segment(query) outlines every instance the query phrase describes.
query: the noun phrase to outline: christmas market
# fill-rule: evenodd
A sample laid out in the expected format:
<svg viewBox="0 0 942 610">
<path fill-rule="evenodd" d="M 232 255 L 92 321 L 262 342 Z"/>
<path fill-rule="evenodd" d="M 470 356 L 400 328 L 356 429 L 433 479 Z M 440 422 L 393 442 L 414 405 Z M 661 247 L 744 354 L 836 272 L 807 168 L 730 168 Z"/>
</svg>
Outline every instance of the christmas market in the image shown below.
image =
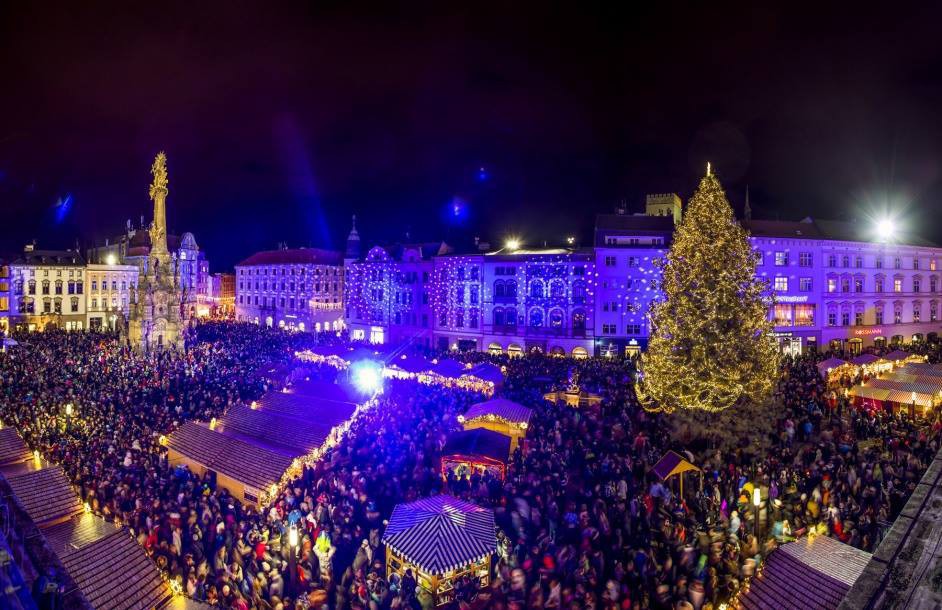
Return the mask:
<svg viewBox="0 0 942 610">
<path fill-rule="evenodd" d="M 935 411 L 942 402 L 942 365 L 917 364 L 904 364 L 890 372 L 856 385 L 848 389 L 848 395 L 856 406 L 864 408 L 885 410 L 896 413 L 908 413 L 911 417 L 920 416 L 924 417 Z"/>
<path fill-rule="evenodd" d="M 395 575 L 401 578 L 411 571 L 419 587 L 429 595 L 433 604 L 439 606 L 454 601 L 456 585 L 461 579 L 470 578 L 478 589 L 490 585 L 492 557 L 497 550 L 497 538 L 493 511 L 448 495 L 438 495 L 394 507 L 381 542 L 386 546 L 386 563 L 387 579 Z"/>
<path fill-rule="evenodd" d="M 464 414 L 459 416 L 458 420 L 466 431 L 481 428 L 491 430 L 509 436 L 511 440 L 510 452 L 513 453 L 526 436 L 532 410 L 518 403 L 502 398 L 497 398 L 474 404 Z"/>
<path fill-rule="evenodd" d="M 703 471 L 687 459 L 676 452 L 672 451 L 668 451 L 654 466 L 652 470 L 659 479 L 667 483 L 676 477 L 679 488 L 678 492 L 682 499 L 684 496 L 684 478 L 687 473 L 696 473 L 699 477 L 699 487 L 702 491 L 703 485 Z"/>
<path fill-rule="evenodd" d="M 511 452 L 512 436 L 481 427 L 459 432 L 455 432 L 449 435 L 441 451 L 441 474 L 446 480 L 450 476 L 461 478 L 475 474 L 480 475 L 486 473 L 504 481 L 508 460 Z"/>
</svg>

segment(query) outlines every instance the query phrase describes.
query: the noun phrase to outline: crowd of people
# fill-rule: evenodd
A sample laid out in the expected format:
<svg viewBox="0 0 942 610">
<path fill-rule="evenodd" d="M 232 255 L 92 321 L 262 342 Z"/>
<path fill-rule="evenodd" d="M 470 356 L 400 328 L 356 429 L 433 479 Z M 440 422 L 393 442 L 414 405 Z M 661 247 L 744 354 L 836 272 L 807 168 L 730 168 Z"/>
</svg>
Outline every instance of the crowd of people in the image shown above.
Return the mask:
<svg viewBox="0 0 942 610">
<path fill-rule="evenodd" d="M 357 419 L 343 441 L 315 466 L 307 469 L 261 512 L 245 506 L 210 479 L 171 465 L 158 439 L 189 419 L 217 418 L 233 405 L 250 403 L 278 382 L 273 372 L 291 365 L 293 352 L 318 338 L 245 324 L 215 323 L 198 326 L 188 335 L 186 352 L 144 355 L 131 351 L 114 336 L 51 332 L 25 338 L 20 346 L 0 356 L 0 417 L 52 462 L 61 464 L 95 512 L 128 527 L 169 578 L 179 581 L 186 595 L 220 608 L 281 610 L 315 608 L 355 609 L 432 608 L 435 602 L 410 573 L 387 577 L 381 535 L 395 504 L 446 492 L 494 509 L 500 533 L 493 578 L 483 590 L 472 582 L 457 582 L 454 608 L 668 608 L 685 601 L 698 610 L 730 599 L 771 548 L 813 529 L 872 552 L 939 448 L 939 424 L 892 414 L 852 410 L 841 398 L 831 402 L 811 356 L 785 360 L 773 402 L 776 433 L 760 454 L 741 449 L 694 455 L 671 439 L 669 417 L 642 409 L 632 394 L 633 362 L 595 358 L 579 361 L 535 355 L 514 359 L 476 354 L 465 358 L 495 360 L 507 368 L 500 395 L 535 409 L 526 440 L 509 460 L 504 481 L 487 473 L 441 478 L 440 452 L 449 434 L 460 428 L 457 416 L 482 396 L 461 390 L 390 380 L 375 406 Z M 678 452 L 703 469 L 702 482 L 690 480 L 682 497 L 675 481 L 661 481 L 652 467 L 670 449 Z M 544 402 L 544 391 L 573 382 L 603 397 L 598 408 L 578 409 Z M 287 537 L 292 526 L 300 532 L 299 556 L 292 562 Z M 758 486 L 763 502 L 759 512 L 752 507 L 750 491 Z M 332 379 L 336 370 L 309 367 L 308 373 Z"/>
</svg>

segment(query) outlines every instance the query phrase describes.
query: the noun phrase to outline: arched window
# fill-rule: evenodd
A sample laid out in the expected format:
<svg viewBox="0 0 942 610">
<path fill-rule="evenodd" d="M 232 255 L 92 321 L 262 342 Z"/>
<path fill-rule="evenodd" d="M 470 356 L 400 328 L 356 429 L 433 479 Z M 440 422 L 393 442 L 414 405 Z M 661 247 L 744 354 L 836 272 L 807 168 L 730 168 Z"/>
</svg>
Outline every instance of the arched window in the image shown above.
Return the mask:
<svg viewBox="0 0 942 610">
<path fill-rule="evenodd" d="M 494 283 L 494 297 L 505 297 L 505 284 L 503 281 L 499 280 Z"/>
<path fill-rule="evenodd" d="M 514 280 L 507 280 L 505 283 L 505 295 L 508 297 L 517 297 L 517 282 Z"/>
<path fill-rule="evenodd" d="M 42 285 L 42 294 L 45 295 L 49 295 L 50 293 L 50 284 L 49 280 L 43 280 Z"/>
<path fill-rule="evenodd" d="M 543 310 L 539 308 L 532 308 L 529 313 L 529 326 L 535 328 L 543 326 Z"/>
<path fill-rule="evenodd" d="M 77 313 L 79 310 L 79 301 L 78 297 L 71 297 L 70 300 L 70 312 L 73 313 Z"/>
<path fill-rule="evenodd" d="M 564 322 L 564 312 L 560 309 L 557 308 L 550 311 L 549 316 L 549 324 L 551 328 L 558 329 L 562 329 Z"/>
<path fill-rule="evenodd" d="M 574 333 L 580 332 L 584 333 L 586 328 L 586 315 L 584 310 L 578 309 L 573 311 L 572 316 L 572 328 Z"/>
<path fill-rule="evenodd" d="M 36 294 L 36 284 L 35 280 L 30 279 L 28 283 L 28 292 L 31 296 Z"/>
<path fill-rule="evenodd" d="M 575 280 L 572 285 L 572 297 L 574 303 L 580 304 L 585 302 L 586 294 L 586 283 L 582 280 Z"/>
<path fill-rule="evenodd" d="M 561 298 L 565 296 L 565 286 L 562 280 L 556 279 L 550 282 L 550 296 L 554 298 Z"/>
<path fill-rule="evenodd" d="M 517 322 L 517 316 L 515 308 L 510 307 L 505 309 L 504 312 L 505 325 L 510 326 L 516 326 Z"/>
<path fill-rule="evenodd" d="M 534 280 L 530 283 L 530 287 L 529 296 L 532 298 L 542 298 L 544 295 L 544 284 L 542 280 Z"/>
<path fill-rule="evenodd" d="M 505 314 L 503 308 L 498 307 L 493 310 L 493 324 L 496 326 L 503 326 L 505 323 Z"/>
<path fill-rule="evenodd" d="M 55 294 L 57 295 L 61 295 L 63 290 L 63 284 L 62 280 L 56 280 L 55 285 Z"/>
</svg>

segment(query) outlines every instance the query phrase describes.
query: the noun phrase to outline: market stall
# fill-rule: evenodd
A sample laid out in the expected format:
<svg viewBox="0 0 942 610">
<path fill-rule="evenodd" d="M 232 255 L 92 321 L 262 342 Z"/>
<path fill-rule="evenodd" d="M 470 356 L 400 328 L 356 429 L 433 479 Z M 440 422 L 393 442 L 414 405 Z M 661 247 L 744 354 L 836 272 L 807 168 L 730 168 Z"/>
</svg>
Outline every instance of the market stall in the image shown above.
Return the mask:
<svg viewBox="0 0 942 610">
<path fill-rule="evenodd" d="M 858 370 L 867 376 L 879 375 L 891 371 L 894 365 L 891 361 L 870 353 L 865 353 L 858 356 L 851 360 L 851 364 L 858 368 Z"/>
<path fill-rule="evenodd" d="M 446 477 L 450 473 L 460 477 L 478 473 L 488 472 L 501 480 L 505 477 L 507 464 L 511 451 L 511 437 L 504 434 L 483 428 L 454 433 L 449 436 L 442 450 L 441 463 L 442 476 Z"/>
<path fill-rule="evenodd" d="M 679 454 L 673 451 L 669 451 L 653 466 L 653 471 L 663 482 L 668 483 L 673 477 L 677 477 L 679 484 L 679 496 L 683 498 L 684 480 L 685 473 L 692 472 L 699 474 L 699 482 L 701 491 L 703 486 L 703 474 L 702 470 Z"/>
<path fill-rule="evenodd" d="M 472 405 L 465 414 L 459 416 L 458 419 L 466 431 L 481 428 L 486 429 L 506 435 L 511 438 L 511 454 L 516 449 L 520 442 L 526 435 L 530 419 L 532 415 L 532 410 L 518 403 L 502 398 L 498 398 Z"/>
<path fill-rule="evenodd" d="M 892 363 L 894 367 L 901 367 L 910 364 L 926 363 L 928 359 L 923 355 L 910 353 L 903 350 L 893 350 L 885 355 L 884 358 Z"/>
<path fill-rule="evenodd" d="M 828 384 L 835 383 L 839 381 L 842 376 L 847 375 L 854 375 L 857 370 L 856 366 L 844 360 L 833 357 L 818 363 L 817 366 L 820 376 L 826 380 Z"/>
<path fill-rule="evenodd" d="M 601 396 L 597 394 L 591 393 L 573 384 L 564 389 L 552 391 L 544 394 L 544 399 L 550 402 L 557 403 L 561 402 L 572 407 L 587 407 L 599 405 L 601 401 Z"/>
<path fill-rule="evenodd" d="M 875 378 L 849 389 L 848 394 L 856 407 L 875 408 L 907 413 L 911 416 L 926 416 L 942 403 L 942 368 L 938 365 L 910 364 L 895 369 L 879 378 Z"/>
<path fill-rule="evenodd" d="M 439 495 L 395 507 L 386 527 L 382 540 L 386 549 L 387 580 L 395 573 L 401 577 L 408 571 L 412 572 L 418 584 L 437 606 L 454 602 L 455 581 L 471 576 L 484 588 L 490 584 L 491 572 L 491 560 L 497 549 L 497 538 L 493 511 L 447 495 Z"/>
</svg>

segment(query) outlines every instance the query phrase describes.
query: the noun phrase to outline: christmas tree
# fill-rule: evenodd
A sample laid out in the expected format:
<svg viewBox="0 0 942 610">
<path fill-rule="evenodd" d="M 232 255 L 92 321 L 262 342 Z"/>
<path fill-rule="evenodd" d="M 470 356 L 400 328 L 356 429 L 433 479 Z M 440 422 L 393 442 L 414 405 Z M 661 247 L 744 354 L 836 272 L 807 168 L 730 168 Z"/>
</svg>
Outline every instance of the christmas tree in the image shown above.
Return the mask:
<svg viewBox="0 0 942 610">
<path fill-rule="evenodd" d="M 748 426 L 756 408 L 768 403 L 778 372 L 778 351 L 768 316 L 770 297 L 767 282 L 756 277 L 757 258 L 749 242 L 747 233 L 738 223 L 718 179 L 710 172 L 709 166 L 689 204 L 666 257 L 661 263 L 663 297 L 651 309 L 651 338 L 642 362 L 642 373 L 637 390 L 647 409 L 674 412 L 685 419 L 686 429 L 704 427 L 704 436 L 720 436 L 735 431 L 723 429 L 721 422 L 738 420 Z"/>
</svg>

